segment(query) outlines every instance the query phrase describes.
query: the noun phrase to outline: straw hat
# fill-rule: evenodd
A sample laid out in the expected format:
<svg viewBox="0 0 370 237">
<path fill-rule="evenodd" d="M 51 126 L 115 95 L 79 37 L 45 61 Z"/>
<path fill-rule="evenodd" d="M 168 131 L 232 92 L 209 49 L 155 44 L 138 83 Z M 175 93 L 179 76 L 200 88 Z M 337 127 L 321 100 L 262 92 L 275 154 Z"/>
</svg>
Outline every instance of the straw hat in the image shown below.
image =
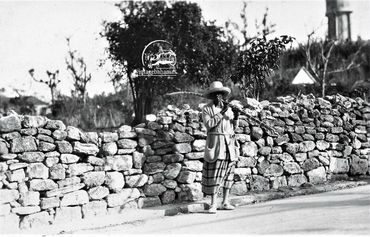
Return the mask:
<svg viewBox="0 0 370 237">
<path fill-rule="evenodd" d="M 205 89 L 204 96 L 205 98 L 209 98 L 210 100 L 210 95 L 213 93 L 218 92 L 222 92 L 224 96 L 227 96 L 231 91 L 228 87 L 224 87 L 221 81 L 215 81 L 211 83 L 209 88 L 206 91 Z"/>
</svg>

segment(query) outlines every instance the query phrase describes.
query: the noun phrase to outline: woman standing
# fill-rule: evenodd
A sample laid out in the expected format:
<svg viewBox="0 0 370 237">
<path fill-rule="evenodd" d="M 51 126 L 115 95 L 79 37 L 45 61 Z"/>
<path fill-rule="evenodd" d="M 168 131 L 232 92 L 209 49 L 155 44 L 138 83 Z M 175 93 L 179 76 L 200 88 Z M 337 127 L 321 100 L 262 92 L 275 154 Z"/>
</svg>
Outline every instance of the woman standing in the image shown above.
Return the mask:
<svg viewBox="0 0 370 237">
<path fill-rule="evenodd" d="M 239 154 L 239 147 L 235 137 L 234 129 L 238 126 L 239 120 L 238 122 L 239 113 L 238 111 L 234 111 L 222 100 L 231 92 L 229 88 L 223 86 L 221 82 L 217 81 L 213 81 L 210 86 L 209 89 L 205 91 L 204 96 L 212 100 L 212 102 L 203 107 L 202 115 L 204 124 L 207 130 L 207 137 L 204 158 L 202 177 L 202 190 L 204 194 L 211 195 L 211 205 L 208 211 L 210 213 L 216 213 L 217 207 L 217 194 L 220 188 L 223 187 L 223 200 L 220 209 L 225 210 L 232 210 L 235 208 L 229 202 L 229 194 L 233 181 L 235 166 Z"/>
</svg>

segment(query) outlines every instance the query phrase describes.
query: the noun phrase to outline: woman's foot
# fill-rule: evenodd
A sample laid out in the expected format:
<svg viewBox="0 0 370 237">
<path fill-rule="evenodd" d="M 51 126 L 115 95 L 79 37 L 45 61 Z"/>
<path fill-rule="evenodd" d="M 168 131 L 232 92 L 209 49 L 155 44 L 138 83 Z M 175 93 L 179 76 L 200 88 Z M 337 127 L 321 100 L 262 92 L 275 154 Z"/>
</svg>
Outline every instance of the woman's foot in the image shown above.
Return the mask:
<svg viewBox="0 0 370 237">
<path fill-rule="evenodd" d="M 213 214 L 215 214 L 217 211 L 217 206 L 215 205 L 210 205 L 209 210 L 208 208 L 208 213 Z"/>
<path fill-rule="evenodd" d="M 229 203 L 223 203 L 220 209 L 221 210 L 233 210 L 236 208 L 234 206 Z"/>
</svg>

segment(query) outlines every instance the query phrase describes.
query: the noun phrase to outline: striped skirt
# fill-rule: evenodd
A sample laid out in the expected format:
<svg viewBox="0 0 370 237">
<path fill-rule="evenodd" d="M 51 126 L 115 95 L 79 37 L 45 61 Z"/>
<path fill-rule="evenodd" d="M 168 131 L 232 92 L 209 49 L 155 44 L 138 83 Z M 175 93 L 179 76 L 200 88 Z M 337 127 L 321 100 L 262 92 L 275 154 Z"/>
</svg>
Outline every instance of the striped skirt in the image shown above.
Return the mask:
<svg viewBox="0 0 370 237">
<path fill-rule="evenodd" d="M 231 188 L 233 181 L 236 162 L 230 160 L 229 152 L 225 160 L 218 160 L 212 163 L 207 163 L 209 162 L 204 161 L 203 165 L 202 178 L 202 190 L 205 195 L 212 195 L 218 193 L 220 187 Z"/>
</svg>

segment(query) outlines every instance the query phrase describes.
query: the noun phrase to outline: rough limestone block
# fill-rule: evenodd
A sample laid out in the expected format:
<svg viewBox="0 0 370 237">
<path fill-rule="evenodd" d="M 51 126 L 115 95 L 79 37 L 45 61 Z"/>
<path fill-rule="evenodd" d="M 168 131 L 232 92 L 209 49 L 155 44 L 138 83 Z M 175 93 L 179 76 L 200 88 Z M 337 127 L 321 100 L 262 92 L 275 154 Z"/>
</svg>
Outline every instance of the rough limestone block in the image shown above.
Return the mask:
<svg viewBox="0 0 370 237">
<path fill-rule="evenodd" d="M 27 168 L 27 174 L 30 179 L 37 178 L 43 179 L 47 179 L 49 175 L 49 169 L 42 163 L 31 163 Z"/>
<path fill-rule="evenodd" d="M 320 165 L 319 161 L 315 158 L 311 158 L 306 160 L 305 160 L 302 165 L 302 169 L 305 171 L 309 171 L 315 169 L 320 166 Z"/>
<path fill-rule="evenodd" d="M 5 142 L 1 141 L 0 142 L 0 155 L 7 154 L 9 153 L 9 150 Z"/>
<path fill-rule="evenodd" d="M 66 178 L 65 179 L 57 181 L 59 188 L 60 188 L 73 185 L 78 184 L 82 181 L 81 180 L 79 177 L 75 177 L 76 176 L 72 177 Z"/>
<path fill-rule="evenodd" d="M 330 143 L 329 143 L 324 140 L 318 140 L 316 143 L 316 145 L 317 149 L 321 151 L 325 151 L 330 147 Z"/>
<path fill-rule="evenodd" d="M 6 175 L 9 181 L 12 182 L 23 182 L 21 181 L 25 180 L 25 173 L 23 169 L 16 169 L 18 170 L 14 170 L 10 172 L 7 172 Z"/>
<path fill-rule="evenodd" d="M 204 151 L 206 143 L 206 140 L 202 139 L 202 140 L 197 139 L 199 140 L 195 140 L 192 144 L 192 149 L 195 151 Z"/>
<path fill-rule="evenodd" d="M 20 206 L 22 207 L 16 207 L 12 208 L 12 212 L 18 215 L 27 215 L 32 214 L 34 213 L 42 211 L 40 210 L 42 209 L 38 206 L 22 206 L 24 207 Z"/>
<path fill-rule="evenodd" d="M 187 171 L 189 170 L 185 170 L 180 172 L 177 178 L 177 182 L 182 183 L 193 183 L 196 177 L 196 173 L 195 172 Z"/>
<path fill-rule="evenodd" d="M 148 176 L 144 174 L 137 174 L 139 175 L 126 176 L 125 179 L 126 186 L 132 188 L 137 187 L 141 187 L 145 185 L 148 181 Z"/>
<path fill-rule="evenodd" d="M 91 199 L 94 200 L 99 200 L 104 198 L 109 195 L 109 189 L 107 187 L 99 186 L 98 187 L 94 187 L 88 190 L 88 193 Z"/>
<path fill-rule="evenodd" d="M 136 199 L 140 197 L 140 192 L 138 189 L 134 188 L 123 188 L 119 193 L 109 194 L 106 199 L 107 201 L 108 207 L 112 207 L 119 206 L 123 205 L 123 204 Z"/>
<path fill-rule="evenodd" d="M 105 172 L 103 171 L 91 171 L 93 172 L 88 172 L 83 174 L 82 178 L 83 182 L 86 186 L 87 188 L 94 187 L 102 185 L 105 181 Z"/>
<path fill-rule="evenodd" d="M 106 175 L 105 181 L 105 185 L 113 192 L 118 192 L 124 187 L 125 183 L 125 181 L 122 173 L 118 172 L 107 172 Z"/>
<path fill-rule="evenodd" d="M 282 175 L 284 171 L 282 167 L 280 165 L 274 164 L 270 164 L 266 170 L 265 169 L 264 175 L 265 177 L 269 177 L 273 176 L 275 177 L 280 176 Z"/>
<path fill-rule="evenodd" d="M 103 216 L 107 214 L 107 203 L 104 201 L 92 201 L 82 206 L 82 215 L 84 219 L 93 217 L 98 216 Z"/>
<path fill-rule="evenodd" d="M 237 167 L 255 167 L 257 163 L 257 160 L 255 158 L 251 157 L 249 157 L 239 156 L 239 159 L 237 163 Z"/>
<path fill-rule="evenodd" d="M 299 144 L 299 151 L 302 152 L 308 152 L 314 150 L 316 146 L 315 142 L 311 141 L 304 141 L 300 143 Z"/>
<path fill-rule="evenodd" d="M 36 206 L 40 204 L 40 194 L 41 193 L 32 191 L 28 191 L 24 193 L 21 193 L 20 198 L 18 201 L 22 206 Z"/>
<path fill-rule="evenodd" d="M 79 190 L 69 193 L 65 194 L 61 200 L 61 204 L 60 202 L 61 207 L 68 206 L 80 205 L 85 204 L 89 202 L 89 198 L 87 192 L 84 190 Z"/>
<path fill-rule="evenodd" d="M 185 157 L 188 159 L 193 160 L 197 160 L 203 158 L 204 158 L 204 152 L 193 152 L 185 154 Z"/>
<path fill-rule="evenodd" d="M 23 229 L 27 229 L 31 228 L 42 227 L 48 225 L 52 222 L 53 217 L 46 211 L 42 211 L 44 212 L 40 212 L 28 215 L 23 217 L 20 223 L 20 228 Z"/>
<path fill-rule="evenodd" d="M 132 168 L 133 166 L 133 159 L 131 155 L 116 155 L 114 156 L 108 156 L 106 159 L 106 166 L 113 170 L 118 171 L 126 171 Z"/>
<path fill-rule="evenodd" d="M 171 189 L 175 189 L 177 186 L 177 182 L 175 180 L 171 180 L 167 179 L 163 181 L 163 184 L 166 188 Z"/>
<path fill-rule="evenodd" d="M 41 198 L 41 202 L 40 205 L 41 209 L 45 210 L 46 209 L 57 207 L 60 207 L 60 201 L 59 197 L 51 197 L 49 198 Z"/>
<path fill-rule="evenodd" d="M 139 151 L 134 151 L 132 155 L 133 159 L 133 167 L 139 169 L 141 169 L 144 163 L 146 158 L 143 153 L 137 152 Z"/>
<path fill-rule="evenodd" d="M 63 164 L 56 164 L 51 167 L 50 166 L 49 172 L 50 170 L 50 179 L 57 180 L 61 180 L 65 179 L 66 175 L 65 173 L 65 169 Z"/>
<path fill-rule="evenodd" d="M 181 189 L 180 193 L 179 194 L 179 199 L 182 201 L 197 201 L 202 199 L 203 198 L 202 187 L 200 183 L 193 183 L 191 184 L 186 184 L 180 185 Z"/>
<path fill-rule="evenodd" d="M 248 193 L 248 189 L 245 181 L 237 181 L 239 182 L 234 182 L 234 183 L 231 188 L 230 193 L 236 195 L 246 195 Z"/>
<path fill-rule="evenodd" d="M 13 202 L 19 198 L 19 192 L 16 190 L 0 189 L 0 204 Z"/>
<path fill-rule="evenodd" d="M 283 164 L 283 168 L 287 173 L 292 174 L 302 173 L 303 171 L 299 165 L 295 162 L 287 162 Z"/>
<path fill-rule="evenodd" d="M 105 162 L 104 159 L 93 156 L 89 156 L 87 160 L 87 162 L 95 166 L 104 166 Z"/>
<path fill-rule="evenodd" d="M 2 216 L 9 215 L 10 213 L 11 207 L 9 203 L 5 204 L 1 204 L 0 207 L 0 216 Z"/>
<path fill-rule="evenodd" d="M 82 174 L 93 170 L 94 169 L 93 166 L 88 163 L 77 163 L 73 164 L 70 164 L 67 170 L 70 176 L 77 176 Z"/>
<path fill-rule="evenodd" d="M 270 189 L 269 182 L 270 181 L 262 176 L 258 175 L 252 175 L 252 179 L 250 184 L 251 186 L 251 190 L 255 191 L 259 191 L 268 190 Z"/>
<path fill-rule="evenodd" d="M 242 145 L 241 148 L 241 154 L 239 155 L 246 157 L 253 157 L 257 156 L 258 148 L 256 144 L 257 143 L 250 141 L 252 142 L 247 142 Z"/>
<path fill-rule="evenodd" d="M 43 162 L 45 158 L 45 157 L 44 153 L 40 152 L 25 152 L 22 154 L 18 155 L 18 159 L 29 163 L 39 162 Z"/>
<path fill-rule="evenodd" d="M 356 155 L 352 155 L 350 161 L 351 159 L 350 168 L 350 174 L 353 175 L 364 175 L 368 172 L 369 168 L 369 161 L 366 159 L 361 159 L 357 156 Z"/>
<path fill-rule="evenodd" d="M 197 160 L 192 160 L 194 161 L 184 161 L 184 169 L 192 171 L 202 171 L 203 167 L 203 163 L 202 162 Z"/>
<path fill-rule="evenodd" d="M 124 149 L 129 149 L 136 148 L 138 144 L 137 141 L 129 139 L 120 139 L 122 140 L 118 140 L 117 143 L 118 147 Z"/>
<path fill-rule="evenodd" d="M 73 144 L 73 152 L 77 154 L 87 155 L 91 155 L 96 156 L 99 151 L 99 149 L 97 145 L 89 143 L 85 143 L 75 142 Z"/>
<path fill-rule="evenodd" d="M 11 141 L 11 152 L 14 153 L 19 153 L 23 152 L 36 151 L 37 149 L 35 138 L 31 136 L 26 136 L 24 137 L 16 138 Z"/>
<path fill-rule="evenodd" d="M 317 168 L 309 171 L 307 173 L 308 179 L 310 183 L 315 184 L 322 183 L 326 181 L 326 172 L 324 167 L 322 166 L 321 166 Z"/>
<path fill-rule="evenodd" d="M 180 172 L 181 168 L 181 164 L 179 163 L 174 163 L 167 165 L 164 171 L 163 172 L 164 177 L 168 179 L 175 179 L 178 175 Z"/>
<path fill-rule="evenodd" d="M 64 131 L 66 128 L 66 127 L 62 121 L 60 120 L 49 120 L 46 125 L 45 128 L 47 129 L 56 130 L 60 130 Z"/>
<path fill-rule="evenodd" d="M 301 174 L 296 174 L 288 176 L 288 186 L 292 186 L 295 187 L 300 186 L 308 181 L 307 180 L 307 179 L 305 175 Z"/>
<path fill-rule="evenodd" d="M 103 156 L 111 156 L 116 154 L 118 150 L 117 145 L 115 142 L 111 142 L 107 143 L 104 143 L 101 147 L 101 152 Z"/>
<path fill-rule="evenodd" d="M 287 180 L 285 176 L 279 176 L 281 177 L 277 177 L 273 180 L 272 181 L 272 188 L 274 189 L 278 189 L 278 188 L 287 186 Z"/>
<path fill-rule="evenodd" d="M 161 163 L 148 163 L 144 165 L 144 173 L 147 174 L 153 174 L 163 172 L 166 166 L 163 162 L 159 162 Z"/>
<path fill-rule="evenodd" d="M 184 155 L 180 154 L 167 154 L 162 157 L 163 162 L 166 163 L 172 163 L 179 162 L 184 160 Z M 202 153 L 204 154 L 203 151 Z M 203 155 L 202 156 L 203 158 Z"/>
<path fill-rule="evenodd" d="M 174 203 L 176 196 L 175 192 L 172 190 L 168 190 L 166 191 L 162 194 L 160 198 L 163 205 L 167 204 Z"/>
<path fill-rule="evenodd" d="M 30 181 L 30 184 L 29 189 L 32 191 L 44 191 L 56 189 L 58 188 L 58 186 L 53 180 L 49 179 L 34 179 Z"/>
<path fill-rule="evenodd" d="M 78 162 L 80 158 L 79 156 L 72 154 L 61 154 L 60 159 L 63 164 L 70 164 Z"/>
<path fill-rule="evenodd" d="M 20 216 L 12 213 L 10 214 L 5 216 L 1 216 L 0 214 L 0 227 L 1 233 L 13 233 L 19 229 Z"/>
<path fill-rule="evenodd" d="M 194 141 L 194 138 L 190 135 L 186 133 L 180 132 L 175 132 L 174 138 L 175 142 L 180 143 L 186 143 Z"/>
<path fill-rule="evenodd" d="M 191 152 L 192 149 L 190 144 L 186 143 L 178 143 L 180 144 L 175 144 L 173 148 L 173 151 L 176 152 L 180 153 L 182 154 Z"/>
<path fill-rule="evenodd" d="M 110 132 L 103 132 L 99 134 L 99 136 L 102 140 L 102 142 L 107 143 L 114 142 L 118 141 L 118 133 Z"/>
<path fill-rule="evenodd" d="M 71 207 L 64 207 L 56 208 L 54 223 L 57 224 L 68 222 L 71 222 L 82 219 L 82 215 L 81 206 L 75 206 Z"/>
<path fill-rule="evenodd" d="M 144 194 L 147 196 L 156 196 L 160 195 L 167 190 L 162 184 L 154 183 L 153 184 L 145 185 L 144 190 Z"/>
<path fill-rule="evenodd" d="M 155 197 L 147 197 L 143 198 L 141 206 L 142 206 L 142 208 L 148 207 L 159 206 L 161 205 L 161 201 L 159 197 L 157 196 Z"/>
<path fill-rule="evenodd" d="M 73 149 L 72 145 L 68 141 L 64 141 L 64 140 L 62 141 L 56 141 L 57 149 L 59 152 L 63 154 L 68 153 L 72 153 Z"/>
<path fill-rule="evenodd" d="M 21 122 L 18 116 L 10 115 L 11 116 L 7 116 L 0 118 L 0 133 L 5 133 L 9 132 L 22 130 L 21 129 Z"/>
<path fill-rule="evenodd" d="M 335 174 L 342 173 L 347 173 L 349 170 L 349 164 L 347 159 L 336 158 L 334 157 L 330 157 L 330 161 L 329 168 L 330 172 Z"/>
<path fill-rule="evenodd" d="M 65 195 L 64 194 L 76 191 L 82 189 L 85 185 L 81 183 L 77 183 L 70 186 L 67 186 L 51 190 L 46 192 L 46 197 L 61 196 Z"/>
<path fill-rule="evenodd" d="M 60 141 L 66 139 L 67 135 L 67 132 L 62 130 L 56 130 L 52 133 L 52 137 L 55 139 Z"/>
</svg>

